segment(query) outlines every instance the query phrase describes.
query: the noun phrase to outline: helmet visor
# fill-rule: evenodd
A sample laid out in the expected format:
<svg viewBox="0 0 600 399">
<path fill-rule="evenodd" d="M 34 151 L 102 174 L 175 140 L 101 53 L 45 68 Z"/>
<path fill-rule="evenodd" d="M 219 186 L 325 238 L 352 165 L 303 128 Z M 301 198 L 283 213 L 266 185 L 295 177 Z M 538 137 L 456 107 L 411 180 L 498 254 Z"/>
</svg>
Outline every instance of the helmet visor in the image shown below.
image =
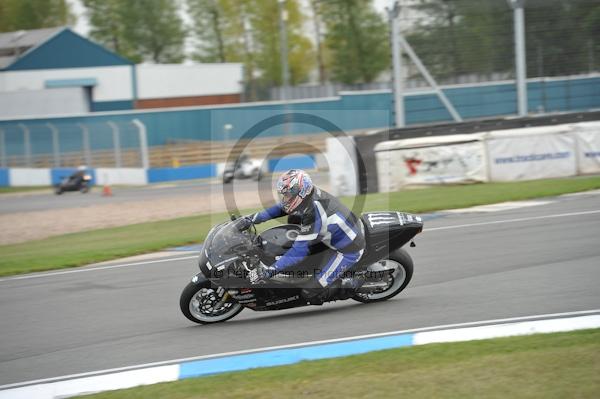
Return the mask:
<svg viewBox="0 0 600 399">
<path fill-rule="evenodd" d="M 303 199 L 299 196 L 299 191 L 298 187 L 293 187 L 283 192 L 278 191 L 278 195 L 283 208 L 288 213 L 294 210 Z"/>
</svg>

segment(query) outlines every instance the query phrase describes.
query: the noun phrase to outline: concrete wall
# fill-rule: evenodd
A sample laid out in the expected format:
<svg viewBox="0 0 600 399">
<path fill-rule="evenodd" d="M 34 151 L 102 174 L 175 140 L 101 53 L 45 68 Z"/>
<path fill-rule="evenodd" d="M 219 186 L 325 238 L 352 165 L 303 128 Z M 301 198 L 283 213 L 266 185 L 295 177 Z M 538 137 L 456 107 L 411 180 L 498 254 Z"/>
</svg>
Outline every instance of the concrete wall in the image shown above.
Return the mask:
<svg viewBox="0 0 600 399">
<path fill-rule="evenodd" d="M 0 92 L 0 118 L 7 118 L 15 115 L 32 116 L 37 116 L 47 114 L 55 114 L 53 115 L 80 113 L 85 113 L 90 111 L 90 106 L 88 96 L 86 89 L 79 87 L 73 87 L 71 88 L 58 88 L 47 90 L 35 90 L 11 92 Z"/>
<path fill-rule="evenodd" d="M 66 69 L 43 69 L 27 71 L 7 71 L 0 73 L 3 77 L 0 92 L 9 92 L 25 90 L 42 90 L 46 88 L 46 82 L 56 80 L 95 79 L 97 83 L 92 92 L 92 101 L 96 102 L 129 100 L 133 100 L 132 69 L 130 66 L 111 66 L 107 67 L 72 68 Z"/>
<path fill-rule="evenodd" d="M 0 113 L 0 118 L 13 117 L 53 115 L 122 110 L 132 110 L 136 104 L 140 108 L 190 106 L 239 102 L 242 89 L 242 64 L 227 63 L 218 64 L 178 65 L 180 64 L 154 65 L 141 64 L 134 67 L 129 65 L 98 67 L 22 70 L 0 72 L 0 92 L 10 100 L 11 96 L 17 101 L 24 96 L 54 96 L 56 93 L 44 94 L 48 83 L 60 81 L 62 85 L 69 86 L 69 80 L 75 86 L 75 81 L 92 80 L 90 104 L 83 108 L 69 108 L 57 106 L 44 108 L 34 107 L 30 109 L 14 108 Z M 137 85 L 134 89 L 134 81 Z M 36 93 L 26 93 L 32 91 Z"/>
<path fill-rule="evenodd" d="M 191 65 L 169 64 L 141 64 L 136 66 L 138 89 L 138 100 L 149 99 L 183 97 L 194 97 L 225 94 L 238 94 L 242 92 L 242 64 L 236 63 L 225 63 L 223 64 L 203 64 Z"/>
</svg>

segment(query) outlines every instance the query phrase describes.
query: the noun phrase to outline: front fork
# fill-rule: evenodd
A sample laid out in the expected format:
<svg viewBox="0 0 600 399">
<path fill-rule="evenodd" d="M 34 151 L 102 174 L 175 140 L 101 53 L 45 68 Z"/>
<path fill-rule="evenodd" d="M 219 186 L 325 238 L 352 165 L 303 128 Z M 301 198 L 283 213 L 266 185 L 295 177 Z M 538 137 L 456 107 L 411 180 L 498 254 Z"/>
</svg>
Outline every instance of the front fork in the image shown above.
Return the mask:
<svg viewBox="0 0 600 399">
<path fill-rule="evenodd" d="M 219 300 L 214 306 L 215 309 L 218 309 L 224 305 L 231 297 L 229 293 L 225 289 L 221 287 L 217 287 L 214 289 L 216 295 Z M 206 278 L 202 272 L 200 272 L 194 276 L 191 280 L 191 282 L 197 285 L 206 284 L 213 285 Z"/>
</svg>

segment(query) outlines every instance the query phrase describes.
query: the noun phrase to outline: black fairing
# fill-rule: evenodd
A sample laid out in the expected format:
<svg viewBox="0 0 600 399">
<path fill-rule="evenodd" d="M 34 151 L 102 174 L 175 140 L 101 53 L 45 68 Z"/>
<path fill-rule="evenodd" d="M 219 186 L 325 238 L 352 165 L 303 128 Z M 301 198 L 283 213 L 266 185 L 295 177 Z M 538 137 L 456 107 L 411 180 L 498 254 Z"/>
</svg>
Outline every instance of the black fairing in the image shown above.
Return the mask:
<svg viewBox="0 0 600 399">
<path fill-rule="evenodd" d="M 295 238 L 298 234 L 300 230 L 300 226 L 296 225 L 288 224 L 286 225 L 276 226 L 265 231 L 260 234 L 260 239 L 266 260 L 275 260 L 275 257 L 283 255 L 293 244 Z"/>
<path fill-rule="evenodd" d="M 391 252 L 401 247 L 407 243 L 423 230 L 423 224 L 421 218 L 417 216 L 400 212 L 373 212 L 360 215 L 365 228 L 366 244 L 366 249 L 365 253 L 361 259 L 361 264 L 370 264 L 385 257 Z"/>
</svg>

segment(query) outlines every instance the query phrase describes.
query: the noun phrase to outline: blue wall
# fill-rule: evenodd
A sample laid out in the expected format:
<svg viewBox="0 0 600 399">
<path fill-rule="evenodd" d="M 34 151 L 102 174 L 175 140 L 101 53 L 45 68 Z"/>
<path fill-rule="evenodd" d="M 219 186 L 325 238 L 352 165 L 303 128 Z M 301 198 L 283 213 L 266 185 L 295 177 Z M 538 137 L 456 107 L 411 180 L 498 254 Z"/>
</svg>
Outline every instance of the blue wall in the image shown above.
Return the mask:
<svg viewBox="0 0 600 399">
<path fill-rule="evenodd" d="M 250 127 L 268 117 L 282 113 L 286 109 L 281 103 L 255 104 L 250 103 L 236 106 L 206 107 L 169 110 L 115 112 L 86 116 L 10 121 L 0 121 L 0 126 L 5 132 L 7 153 L 22 155 L 24 150 L 22 131 L 16 126 L 21 122 L 31 129 L 32 154 L 52 152 L 50 133 L 46 123 L 50 122 L 58 126 L 61 131 L 61 151 L 81 151 L 81 129 L 76 125 L 83 122 L 89 127 L 93 149 L 112 149 L 112 136 L 107 121 L 125 124 L 136 118 L 143 122 L 147 128 L 149 146 L 162 145 L 171 139 L 210 140 L 223 140 L 223 126 L 228 123 L 234 126 L 228 136 L 232 139 L 241 137 Z M 389 126 L 393 119 L 392 108 L 392 95 L 388 91 L 363 94 L 350 94 L 331 99 L 317 99 L 289 104 L 287 110 L 291 112 L 301 112 L 324 118 L 344 130 L 379 128 Z M 546 112 L 583 110 L 600 107 L 600 77 L 528 82 L 529 110 L 534 113 L 542 109 Z M 463 118 L 468 119 L 517 114 L 516 92 L 514 84 L 487 84 L 447 88 L 445 92 Z M 404 99 L 407 125 L 446 121 L 450 121 L 451 117 L 435 94 L 411 94 Z M 320 133 L 319 129 L 304 122 L 291 125 L 291 134 Z M 121 144 L 126 147 L 138 146 L 136 134 L 121 134 Z M 284 131 L 280 125 L 265 130 L 260 137 L 282 135 Z M 102 105 L 98 103 L 95 109 L 102 109 Z M 130 126 L 128 132 L 135 132 Z"/>
<path fill-rule="evenodd" d="M 268 167 L 269 171 L 274 172 L 281 172 L 286 171 L 290 169 L 312 169 L 316 168 L 316 163 L 313 156 L 306 155 L 308 156 L 288 156 L 283 158 L 277 159 L 269 159 L 268 163 Z"/>
<path fill-rule="evenodd" d="M 154 168 L 148 169 L 147 175 L 148 177 L 148 183 L 153 183 L 177 180 L 186 180 L 213 177 L 217 175 L 216 170 L 216 165 L 212 164 L 208 164 L 204 165 L 187 166 L 176 168 Z"/>
<path fill-rule="evenodd" d="M 9 171 L 9 169 L 7 168 L 0 168 L 0 187 L 6 186 L 10 186 Z"/>
</svg>

